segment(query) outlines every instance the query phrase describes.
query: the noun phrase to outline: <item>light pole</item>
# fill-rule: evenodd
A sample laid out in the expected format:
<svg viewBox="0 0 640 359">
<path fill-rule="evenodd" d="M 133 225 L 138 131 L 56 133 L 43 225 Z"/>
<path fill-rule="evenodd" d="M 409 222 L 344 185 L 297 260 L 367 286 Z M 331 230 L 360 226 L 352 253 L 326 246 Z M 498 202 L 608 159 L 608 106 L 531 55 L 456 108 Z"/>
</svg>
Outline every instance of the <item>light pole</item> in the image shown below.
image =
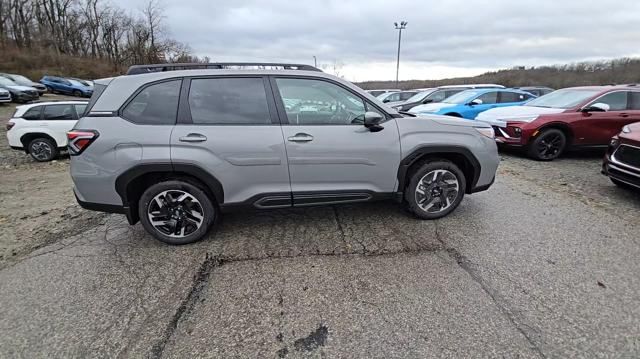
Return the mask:
<svg viewBox="0 0 640 359">
<path fill-rule="evenodd" d="M 314 67 L 318 68 L 317 67 L 317 60 L 316 56 L 313 56 L 314 62 Z"/>
<path fill-rule="evenodd" d="M 398 41 L 397 56 L 397 60 L 396 79 L 396 87 L 398 87 L 399 77 L 399 64 L 400 54 L 401 38 L 402 30 L 405 29 L 408 22 L 404 21 L 401 21 L 399 25 L 397 22 L 394 22 L 395 29 L 400 31 L 399 32 Z"/>
</svg>

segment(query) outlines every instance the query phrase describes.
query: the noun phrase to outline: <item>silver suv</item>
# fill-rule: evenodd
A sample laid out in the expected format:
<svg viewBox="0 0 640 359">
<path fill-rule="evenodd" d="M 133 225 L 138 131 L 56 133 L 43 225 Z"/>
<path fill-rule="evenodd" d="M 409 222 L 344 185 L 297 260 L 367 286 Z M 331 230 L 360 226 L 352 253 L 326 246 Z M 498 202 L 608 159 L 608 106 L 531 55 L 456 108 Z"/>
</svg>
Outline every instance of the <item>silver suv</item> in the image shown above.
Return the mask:
<svg viewBox="0 0 640 359">
<path fill-rule="evenodd" d="M 390 199 L 403 203 L 419 219 L 435 219 L 447 215 L 459 205 L 464 195 L 488 189 L 494 180 L 499 161 L 492 128 L 484 123 L 439 116 L 417 117 L 396 112 L 353 84 L 306 65 L 262 64 L 258 66 L 217 64 L 180 64 L 180 68 L 169 68 L 165 65 L 147 65 L 129 73 L 147 73 L 98 80 L 86 112 L 68 135 L 72 177 L 77 200 L 84 208 L 125 214 L 131 225 L 141 221 L 146 230 L 161 241 L 172 244 L 184 244 L 200 240 L 214 224 L 221 213 L 239 208 L 265 209 L 328 205 Z"/>
</svg>

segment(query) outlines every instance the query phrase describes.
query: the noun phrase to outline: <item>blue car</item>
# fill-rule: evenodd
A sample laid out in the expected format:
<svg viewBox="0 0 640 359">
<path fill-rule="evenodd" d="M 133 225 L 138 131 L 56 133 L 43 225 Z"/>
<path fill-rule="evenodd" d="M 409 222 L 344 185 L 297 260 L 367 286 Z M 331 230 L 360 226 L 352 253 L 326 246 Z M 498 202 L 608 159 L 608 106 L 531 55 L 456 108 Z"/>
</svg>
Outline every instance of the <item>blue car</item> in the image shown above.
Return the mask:
<svg viewBox="0 0 640 359">
<path fill-rule="evenodd" d="M 93 92 L 93 87 L 87 85 L 77 80 L 73 79 L 59 77 L 53 76 L 44 76 L 39 82 L 46 86 L 47 90 L 51 93 L 58 93 L 67 94 L 79 97 L 90 97 Z"/>
<path fill-rule="evenodd" d="M 447 98 L 443 102 L 426 104 L 414 107 L 409 112 L 416 114 L 431 114 L 446 115 L 464 118 L 470 120 L 474 120 L 479 113 L 494 108 L 521 105 L 536 97 L 533 95 L 524 91 L 512 89 L 473 89 L 464 91 Z"/>
</svg>

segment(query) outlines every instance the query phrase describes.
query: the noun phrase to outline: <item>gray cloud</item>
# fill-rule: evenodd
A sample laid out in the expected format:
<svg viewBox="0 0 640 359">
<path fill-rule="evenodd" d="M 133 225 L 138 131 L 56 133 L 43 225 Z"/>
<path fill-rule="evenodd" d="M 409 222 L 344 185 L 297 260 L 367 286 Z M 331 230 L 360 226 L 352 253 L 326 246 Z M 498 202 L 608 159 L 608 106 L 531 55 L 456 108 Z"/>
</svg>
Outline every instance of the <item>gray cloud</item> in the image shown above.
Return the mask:
<svg viewBox="0 0 640 359">
<path fill-rule="evenodd" d="M 640 2 L 625 0 L 563 0 L 515 1 L 511 0 L 473 1 L 456 0 L 440 1 L 360 1 L 340 0 L 292 1 L 274 0 L 218 1 L 196 0 L 187 1 L 164 0 L 168 29 L 173 37 L 190 45 L 196 54 L 209 56 L 212 60 L 229 61 L 290 61 L 310 63 L 314 54 L 322 62 L 340 61 L 346 64 L 366 67 L 373 63 L 394 64 L 398 32 L 393 29 L 393 21 L 407 20 L 409 24 L 403 33 L 402 58 L 414 66 L 434 66 L 487 69 L 524 65 L 554 64 L 592 59 L 637 55 L 639 35 L 637 24 L 640 17 Z M 144 1 L 118 0 L 120 6 L 127 8 L 141 8 Z M 376 78 L 377 74 L 373 74 L 364 77 Z"/>
</svg>

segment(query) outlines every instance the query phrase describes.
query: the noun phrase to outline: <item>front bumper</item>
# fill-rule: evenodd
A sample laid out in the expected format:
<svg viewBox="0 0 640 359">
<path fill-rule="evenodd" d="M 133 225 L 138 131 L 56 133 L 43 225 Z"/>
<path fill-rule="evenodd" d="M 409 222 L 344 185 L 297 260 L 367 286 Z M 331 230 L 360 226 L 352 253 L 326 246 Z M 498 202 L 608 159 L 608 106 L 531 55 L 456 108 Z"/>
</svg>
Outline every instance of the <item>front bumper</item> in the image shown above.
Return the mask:
<svg viewBox="0 0 640 359">
<path fill-rule="evenodd" d="M 0 95 L 0 103 L 8 103 L 12 101 L 12 97 L 10 95 L 6 96 Z"/>
<path fill-rule="evenodd" d="M 12 97 L 14 101 L 21 102 L 28 102 L 38 100 L 39 97 L 37 93 L 32 94 L 23 92 L 22 93 L 14 94 Z"/>
<path fill-rule="evenodd" d="M 611 178 L 615 179 L 619 181 L 635 187 L 640 188 L 640 168 L 633 167 L 618 161 L 613 154 L 607 154 L 605 157 L 602 168 L 601 173 Z"/>
</svg>

